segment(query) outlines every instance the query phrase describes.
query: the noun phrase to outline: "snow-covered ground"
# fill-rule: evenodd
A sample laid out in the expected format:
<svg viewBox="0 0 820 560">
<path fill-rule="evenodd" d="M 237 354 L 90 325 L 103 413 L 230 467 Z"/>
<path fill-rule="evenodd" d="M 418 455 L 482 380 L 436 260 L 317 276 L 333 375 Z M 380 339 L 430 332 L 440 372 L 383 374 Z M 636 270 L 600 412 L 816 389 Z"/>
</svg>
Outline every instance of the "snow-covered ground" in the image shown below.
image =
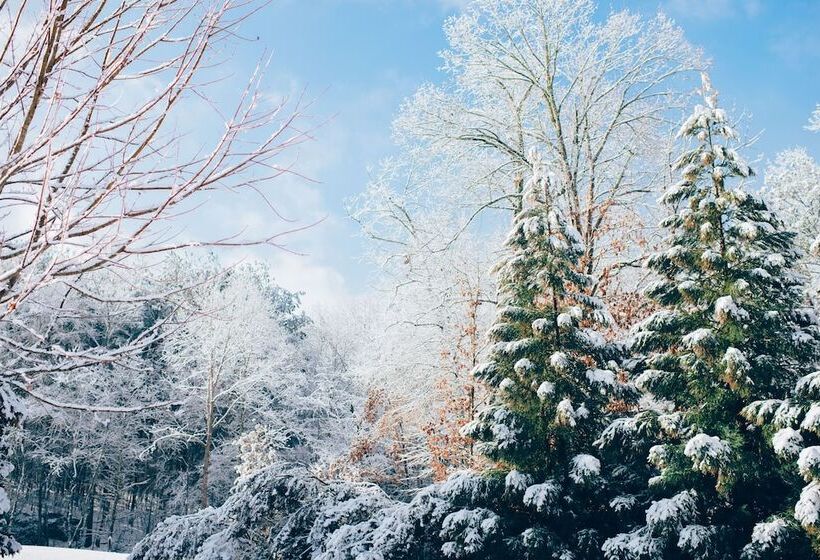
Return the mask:
<svg viewBox="0 0 820 560">
<path fill-rule="evenodd" d="M 21 555 L 16 556 L 14 560 L 125 560 L 127 555 L 118 553 L 98 551 L 61 548 L 30 546 L 24 546 Z"/>
</svg>

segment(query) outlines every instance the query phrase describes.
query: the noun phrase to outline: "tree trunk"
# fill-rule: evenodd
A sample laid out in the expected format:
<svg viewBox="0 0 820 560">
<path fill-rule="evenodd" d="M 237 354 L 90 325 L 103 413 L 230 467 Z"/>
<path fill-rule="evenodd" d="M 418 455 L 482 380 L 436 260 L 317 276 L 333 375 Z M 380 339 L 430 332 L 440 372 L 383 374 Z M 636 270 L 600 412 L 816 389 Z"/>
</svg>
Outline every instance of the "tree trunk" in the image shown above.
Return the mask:
<svg viewBox="0 0 820 560">
<path fill-rule="evenodd" d="M 200 484 L 201 498 L 200 503 L 202 508 L 208 507 L 209 470 L 211 457 L 214 406 L 213 399 L 214 392 L 213 369 L 209 373 L 207 391 L 206 408 L 205 412 L 206 416 L 206 424 L 205 445 L 202 472 Z"/>
<path fill-rule="evenodd" d="M 110 505 L 111 501 L 105 499 L 105 495 L 104 492 L 101 496 L 100 505 L 101 510 L 97 525 L 98 525 L 95 535 L 94 542 L 94 548 L 99 550 L 101 543 L 101 538 L 104 533 L 108 514 L 109 514 Z"/>
<path fill-rule="evenodd" d="M 208 507 L 209 472 L 211 451 L 212 435 L 210 425 L 207 428 L 205 448 L 200 485 L 201 499 L 200 498 L 201 507 L 204 508 Z"/>
<path fill-rule="evenodd" d="M 84 547 L 89 550 L 93 544 L 94 509 L 95 499 L 95 488 L 93 485 L 90 490 L 90 494 L 88 502 L 88 506 L 85 523 Z"/>
<path fill-rule="evenodd" d="M 107 542 L 108 546 L 108 550 L 111 551 L 116 518 L 117 518 L 117 509 L 119 504 L 120 496 L 120 492 L 118 489 L 115 493 L 114 499 L 111 510 L 111 515 L 109 525 L 108 538 Z"/>
<path fill-rule="evenodd" d="M 46 524 L 44 514 L 44 497 L 46 480 L 44 476 L 37 489 L 37 513 L 38 525 L 40 529 L 40 533 L 41 537 L 47 534 L 46 529 Z"/>
</svg>

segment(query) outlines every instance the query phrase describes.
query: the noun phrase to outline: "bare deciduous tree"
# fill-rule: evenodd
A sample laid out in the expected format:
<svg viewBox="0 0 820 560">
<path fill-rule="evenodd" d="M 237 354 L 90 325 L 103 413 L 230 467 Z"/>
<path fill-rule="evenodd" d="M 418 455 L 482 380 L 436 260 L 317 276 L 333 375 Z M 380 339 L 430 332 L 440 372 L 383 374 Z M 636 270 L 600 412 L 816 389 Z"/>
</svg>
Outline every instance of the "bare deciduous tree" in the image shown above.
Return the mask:
<svg viewBox="0 0 820 560">
<path fill-rule="evenodd" d="M 171 220 L 196 208 L 205 193 L 244 190 L 256 193 L 269 205 L 264 191 L 269 180 L 290 171 L 278 161 L 283 152 L 308 137 L 297 125 L 302 106 L 285 102 L 271 104 L 259 90 L 264 64 L 258 65 L 229 108 L 216 100 L 221 50 L 258 6 L 246 0 L 26 0 L 0 2 L 0 154 L 0 320 L 26 336 L 2 338 L 13 359 L 3 365 L 3 380 L 27 392 L 36 392 L 36 375 L 46 371 L 68 371 L 117 360 L 148 345 L 157 331 L 146 332 L 118 348 L 92 348 L 79 351 L 53 343 L 46 332 L 35 332 L 17 321 L 15 312 L 21 305 L 36 304 L 39 290 L 57 285 L 67 291 L 83 289 L 75 283 L 81 275 L 101 269 L 127 266 L 129 257 L 154 254 L 185 246 L 233 246 L 247 244 L 277 244 L 284 231 L 270 232 L 255 240 L 242 235 L 194 241 L 181 239 Z M 18 408 L 6 383 L 1 393 L 6 425 L 19 419 Z M 0 556 L 17 548 L 13 538 L 5 537 L 0 545 Z"/>
<path fill-rule="evenodd" d="M 433 355 L 452 347 L 457 325 L 470 323 L 460 286 L 465 278 L 485 296 L 475 302 L 483 318 L 492 308 L 492 281 L 481 274 L 488 266 L 512 215 L 520 210 L 522 188 L 532 169 L 531 152 L 535 148 L 543 155 L 566 216 L 582 236 L 586 247 L 585 268 L 595 276 L 597 295 L 614 295 L 613 279 L 622 262 L 634 259 L 643 242 L 645 207 L 668 181 L 668 150 L 676 109 L 684 103 L 687 74 L 700 66 L 700 54 L 687 43 L 680 29 L 662 15 L 647 20 L 625 11 L 601 19 L 595 13 L 595 2 L 584 0 L 478 0 L 444 26 L 450 48 L 443 53 L 445 79 L 441 85 L 424 85 L 406 102 L 393 126 L 401 154 L 384 162 L 376 178 L 353 203 L 350 212 L 374 247 L 373 256 L 394 290 L 395 307 L 414 328 L 404 337 L 408 348 L 417 345 Z M 430 410 L 417 404 L 431 398 L 435 388 L 420 387 L 408 392 L 415 409 Z M 441 374 L 441 364 L 432 364 L 424 378 L 437 379 Z M 424 370 L 416 366 L 406 380 Z"/>
<path fill-rule="evenodd" d="M 382 175 L 363 196 L 354 211 L 368 235 L 385 245 L 385 252 L 407 254 L 408 250 L 446 251 L 467 228 L 488 228 L 488 219 L 477 220 L 489 210 L 504 210 L 505 221 L 520 208 L 521 188 L 532 164 L 529 154 L 534 147 L 542 154 L 553 173 L 553 185 L 571 223 L 581 234 L 586 245 L 585 270 L 599 278 L 612 263 L 608 256 L 612 222 L 641 215 L 633 209 L 667 184 L 669 131 L 684 97 L 682 79 L 701 65 L 699 53 L 688 44 L 679 28 L 662 15 L 647 20 L 626 11 L 612 13 L 601 21 L 595 14 L 595 4 L 588 0 L 477 0 L 463 14 L 450 19 L 445 27 L 450 48 L 442 53 L 447 78 L 442 85 L 423 86 L 406 104 L 394 125 L 404 155 L 386 164 Z M 442 215 L 449 218 L 446 231 L 441 229 Z M 439 227 L 430 227 L 428 217 L 432 215 Z"/>
</svg>

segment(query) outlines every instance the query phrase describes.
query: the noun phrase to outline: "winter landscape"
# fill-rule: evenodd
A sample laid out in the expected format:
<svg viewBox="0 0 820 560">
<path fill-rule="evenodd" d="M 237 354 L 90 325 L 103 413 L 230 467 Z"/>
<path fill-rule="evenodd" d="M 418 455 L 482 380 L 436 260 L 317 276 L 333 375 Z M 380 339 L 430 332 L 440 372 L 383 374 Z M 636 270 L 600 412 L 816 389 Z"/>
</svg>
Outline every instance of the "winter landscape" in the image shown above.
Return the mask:
<svg viewBox="0 0 820 560">
<path fill-rule="evenodd" d="M 33 560 L 795 560 L 820 558 L 820 99 L 820 2 L 798 0 L 0 0 L 0 557 Z"/>
</svg>

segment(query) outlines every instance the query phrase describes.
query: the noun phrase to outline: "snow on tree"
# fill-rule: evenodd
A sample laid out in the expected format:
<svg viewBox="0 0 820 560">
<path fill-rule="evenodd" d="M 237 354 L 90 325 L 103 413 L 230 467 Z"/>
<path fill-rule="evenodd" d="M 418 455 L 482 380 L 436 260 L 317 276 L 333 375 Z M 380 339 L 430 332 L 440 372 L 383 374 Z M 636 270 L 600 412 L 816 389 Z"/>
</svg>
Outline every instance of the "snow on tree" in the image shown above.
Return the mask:
<svg viewBox="0 0 820 560">
<path fill-rule="evenodd" d="M 322 463 L 330 461 L 348 447 L 355 431 L 355 411 L 360 408 L 362 392 L 345 369 L 346 352 L 337 341 L 349 333 L 328 331 L 312 322 L 300 309 L 298 296 L 276 286 L 265 266 L 247 262 L 224 271 L 217 260 L 187 254 L 170 256 L 164 263 L 116 272 L 105 270 L 85 274 L 68 293 L 57 285 L 39 293 L 37 306 L 22 303 L 16 318 L 35 332 L 48 332 L 50 341 L 81 354 L 89 349 L 113 351 L 132 340 L 158 332 L 151 345 L 109 364 L 75 370 L 43 372 L 38 378 L 36 395 L 24 399 L 28 409 L 26 429 L 13 431 L 15 450 L 9 493 L 14 505 L 14 530 L 26 544 L 45 544 L 45 538 L 64 540 L 71 546 L 93 546 L 110 542 L 113 550 L 128 550 L 162 518 L 198 508 L 203 469 L 206 416 L 202 369 L 209 356 L 201 356 L 207 339 L 224 366 L 214 377 L 222 391 L 214 400 L 214 424 L 208 483 L 210 501 L 223 503 L 236 476 L 237 461 L 247 473 L 283 459 Z M 243 445 L 255 436 L 263 440 L 255 460 Z M 94 411 L 76 410 L 48 403 L 94 403 Z M 14 351 L 5 347 L 0 354 L 7 363 L 13 363 Z M 161 301 L 149 297 L 138 306 L 142 294 L 167 293 Z M 8 336 L 9 323 L 0 325 L 0 336 Z M 130 406 L 131 414 L 111 412 Z M 254 332 L 237 314 L 252 322 Z M 235 438 L 257 426 L 246 438 Z M 101 300 L 83 294 L 104 295 Z"/>
<path fill-rule="evenodd" d="M 430 252 L 446 251 L 466 230 L 481 235 L 490 220 L 500 220 L 502 228 L 521 209 L 522 177 L 532 165 L 527 157 L 534 147 L 561 178 L 564 190 L 556 194 L 555 203 L 583 238 L 586 270 L 598 280 L 615 261 L 632 255 L 632 234 L 641 229 L 642 214 L 637 209 L 665 174 L 669 144 L 664 124 L 666 112 L 682 105 L 677 82 L 702 65 L 699 54 L 685 39 L 680 28 L 663 15 L 645 18 L 628 11 L 614 11 L 599 19 L 593 0 L 476 0 L 446 22 L 444 29 L 449 46 L 442 54 L 445 78 L 440 85 L 425 84 L 406 102 L 393 125 L 403 154 L 384 163 L 382 174 L 358 200 L 353 212 L 365 231 L 390 255 L 403 251 L 409 237 L 421 237 L 419 247 Z"/>
<path fill-rule="evenodd" d="M 665 249 L 649 258 L 648 266 L 660 277 L 648 293 L 664 308 L 636 327 L 632 349 L 646 357 L 635 383 L 653 399 L 653 406 L 634 417 L 627 430 L 655 440 L 648 458 L 659 473 L 648 481 L 653 498 L 644 523 L 606 542 L 607 558 L 809 558 L 808 539 L 784 518 L 797 499 L 795 479 L 788 466 L 799 443 L 794 433 L 762 430 L 744 420 L 742 413 L 754 401 L 785 395 L 817 360 L 820 334 L 813 311 L 807 308 L 803 279 L 795 269 L 801 252 L 794 245 L 795 237 L 760 199 L 728 183 L 752 177 L 752 171 L 730 144 L 738 137 L 717 101 L 717 95 L 704 75 L 702 93 L 705 100 L 680 127 L 679 135 L 694 143 L 675 163 L 682 180 L 664 193 L 663 200 L 674 212 L 661 224 L 669 231 Z"/>
<path fill-rule="evenodd" d="M 9 429 L 19 424 L 24 416 L 26 410 L 22 401 L 12 390 L 8 384 L 2 383 L 0 387 L 0 477 L 7 478 L 15 467 L 9 459 L 11 454 L 11 444 L 8 433 Z M 20 546 L 11 534 L 9 528 L 8 515 L 11 509 L 11 503 L 6 488 L 0 485 L 0 556 L 6 556 L 14 554 L 20 551 Z"/>
<path fill-rule="evenodd" d="M 160 425 L 153 429 L 155 448 L 180 445 L 197 445 L 202 449 L 200 501 L 203 508 L 209 504 L 211 459 L 225 456 L 227 468 L 221 470 L 227 488 L 233 480 L 233 458 L 236 454 L 235 439 L 259 423 L 269 444 L 277 441 L 277 458 L 310 463 L 336 456 L 349 439 L 338 435 L 351 432 L 353 416 L 351 409 L 356 400 L 354 386 L 346 371 L 324 361 L 332 356 L 312 328 L 308 318 L 298 311 L 298 296 L 283 297 L 282 291 L 274 283 L 266 267 L 256 264 L 235 266 L 212 281 L 200 283 L 184 291 L 178 313 L 185 317 L 164 335 L 162 346 L 165 372 L 172 379 L 175 400 L 180 403 L 173 423 Z M 210 277 L 214 274 L 188 264 L 182 273 Z"/>
<path fill-rule="evenodd" d="M 761 192 L 770 208 L 777 212 L 778 216 L 797 233 L 796 243 L 805 253 L 803 262 L 811 276 L 811 286 L 812 296 L 816 299 L 820 290 L 820 263 L 818 256 L 820 232 L 820 166 L 804 147 L 793 147 L 778 153 L 774 162 L 768 165 L 765 172 L 765 183 Z M 820 131 L 820 109 L 816 109 L 810 122 L 809 130 Z"/>
<path fill-rule="evenodd" d="M 811 246 L 820 234 L 820 219 L 817 215 L 820 211 L 820 167 L 804 148 L 798 147 L 781 152 L 776 156 L 775 163 L 766 168 L 765 185 L 761 193 L 782 220 L 789 224 L 797 234 L 796 243 L 805 251 L 810 251 Z"/>
<path fill-rule="evenodd" d="M 154 532 L 135 547 L 130 560 L 166 560 L 170 558 L 190 558 L 196 560 L 221 560 L 226 557 L 235 558 L 287 558 L 296 560 L 393 559 L 411 558 L 430 548 L 419 535 L 426 534 L 440 547 L 447 543 L 447 536 L 468 538 L 471 546 L 477 546 L 492 528 L 486 516 L 480 511 L 469 513 L 460 509 L 452 516 L 446 506 L 449 501 L 473 500 L 483 490 L 474 477 L 455 475 L 446 483 L 423 490 L 409 503 L 395 502 L 374 484 L 337 481 L 324 481 L 303 469 L 280 463 L 271 465 L 238 480 L 229 499 L 217 508 L 207 508 L 191 515 L 172 517 L 161 523 Z M 435 528 L 447 525 L 447 531 L 441 536 Z"/>
<path fill-rule="evenodd" d="M 603 538 L 612 533 L 611 468 L 594 443 L 613 406 L 633 396 L 613 360 L 619 357 L 619 348 L 607 342 L 595 328 L 609 318 L 600 301 L 581 292 L 590 280 L 577 270 L 584 249 L 579 236 L 552 204 L 552 193 L 545 167 L 533 153 L 535 164 L 526 188 L 525 205 L 515 219 L 504 256 L 498 265 L 500 308 L 488 335 L 493 343 L 488 359 L 474 368 L 473 375 L 489 386 L 490 400 L 463 432 L 477 440 L 476 449 L 495 463 L 487 472 L 461 472 L 419 491 L 409 502 L 394 501 L 371 485 L 332 481 L 319 484 L 303 471 L 291 481 L 309 493 L 299 497 L 299 511 L 280 501 L 287 497 L 291 483 L 283 490 L 281 474 L 286 465 L 273 466 L 241 479 L 227 502 L 213 513 L 223 530 L 190 537 L 190 525 L 198 529 L 200 522 L 191 518 L 169 520 L 135 549 L 135 560 L 156 559 L 164 542 L 176 543 L 195 538 L 198 544 L 188 553 L 200 560 L 210 559 L 209 542 L 251 554 L 252 533 L 271 535 L 262 546 L 268 555 L 320 559 L 443 557 L 448 559 L 551 556 L 600 557 Z M 253 511 L 261 503 L 281 508 L 276 516 L 255 516 L 239 525 L 234 519 L 236 512 Z"/>
<path fill-rule="evenodd" d="M 483 393 L 469 374 L 485 344 L 481 335 L 488 325 L 492 309 L 493 289 L 489 279 L 489 255 L 480 256 L 487 248 L 463 237 L 458 248 L 446 254 L 430 255 L 425 259 L 407 258 L 414 263 L 408 268 L 405 285 L 396 294 L 391 281 L 379 281 L 374 294 L 345 301 L 331 309 L 323 309 L 314 319 L 326 332 L 337 332 L 336 341 L 347 340 L 345 367 L 370 393 L 365 406 L 359 410 L 360 428 L 346 458 L 340 458 L 333 467 L 347 471 L 345 476 L 391 484 L 423 485 L 435 480 L 443 480 L 452 472 L 472 466 L 479 457 L 459 430 L 473 416 Z"/>
<path fill-rule="evenodd" d="M 609 316 L 601 301 L 584 293 L 591 279 L 578 271 L 585 250 L 580 235 L 555 207 L 556 179 L 550 180 L 537 152 L 531 154 L 533 169 L 525 187 L 523 203 L 505 243 L 506 253 L 496 266 L 499 297 L 496 320 L 487 333 L 491 343 L 488 358 L 474 369 L 473 375 L 491 388 L 491 401 L 463 431 L 477 440 L 477 449 L 495 462 L 499 471 L 521 473 L 538 483 L 524 493 L 524 500 L 538 511 L 549 511 L 552 522 L 547 524 L 550 538 L 544 549 L 554 554 L 583 550 L 594 555 L 594 541 L 608 510 L 610 497 L 605 480 L 611 473 L 602 471 L 599 449 L 593 445 L 609 413 L 608 404 L 630 397 L 629 387 L 620 381 L 617 363 L 618 349 L 593 328 L 608 323 Z M 527 538 L 517 543 L 526 548 Z M 549 493 L 554 497 L 546 503 Z"/>
<path fill-rule="evenodd" d="M 263 292 L 255 284 L 253 276 L 239 271 L 189 290 L 188 303 L 181 312 L 196 314 L 166 335 L 164 342 L 164 358 L 182 404 L 176 415 L 179 425 L 157 430 L 154 445 L 163 445 L 166 440 L 197 441 L 203 448 L 202 474 L 199 479 L 201 487 L 201 507 L 207 507 L 212 453 L 220 450 L 219 440 L 214 435 L 221 432 L 227 441 L 236 436 L 227 428 L 233 415 L 245 410 L 263 410 L 270 407 L 282 390 L 289 387 L 285 380 L 290 378 L 289 369 L 296 366 L 295 349 L 287 343 L 287 334 L 277 323 Z"/>
<path fill-rule="evenodd" d="M 51 342 L 47 333 L 23 329 L 15 314 L 27 301 L 36 306 L 44 292 L 58 284 L 65 292 L 74 290 L 83 275 L 106 268 L 123 269 L 138 255 L 154 255 L 181 247 L 263 245 L 276 245 L 284 231 L 269 230 L 253 238 L 229 233 L 201 239 L 175 239 L 172 220 L 192 210 L 213 193 L 242 191 L 271 204 L 264 194 L 271 180 L 289 171 L 277 162 L 284 151 L 309 137 L 297 123 L 299 104 L 272 102 L 260 93 L 261 65 L 254 70 L 230 103 L 215 100 L 213 56 L 220 54 L 253 9 L 244 2 L 192 0 L 137 0 L 124 3 L 91 2 L 0 2 L 0 66 L 7 70 L 0 77 L 0 107 L 4 130 L 0 143 L 4 156 L 0 166 L 0 238 L 0 318 L 18 338 L 8 338 L 3 344 L 16 349 L 14 363 L 4 363 L 0 389 L 37 393 L 39 376 L 50 371 L 76 371 L 109 363 L 150 346 L 151 334 L 122 348 L 87 348 L 81 354 Z M 2 540 L 0 555 L 15 548 L 11 539 Z M 0 418 L 11 423 L 19 421 L 19 409 Z M 189 118 L 194 111 L 202 111 L 198 119 Z M 91 411 L 94 403 L 78 403 Z"/>
<path fill-rule="evenodd" d="M 818 530 L 820 526 L 820 372 L 815 371 L 799 378 L 787 398 L 770 398 L 754 401 L 744 408 L 743 413 L 748 420 L 761 427 L 764 433 L 771 435 L 772 448 L 779 458 L 784 469 L 802 478 L 805 484 L 794 483 L 794 488 L 802 487 L 798 497 L 793 491 L 788 495 L 793 501 L 793 515 L 789 521 L 798 523 L 811 537 L 815 551 L 820 551 L 820 540 Z"/>
<path fill-rule="evenodd" d="M 91 546 L 126 525 L 126 516 L 133 524 L 121 534 L 125 542 L 132 543 L 146 532 L 140 510 L 128 510 L 126 497 L 135 480 L 160 462 L 139 455 L 145 449 L 149 425 L 169 416 L 169 382 L 158 373 L 156 331 L 168 319 L 170 304 L 147 295 L 164 291 L 154 280 L 150 266 L 143 270 L 90 272 L 75 280 L 70 290 L 57 283 L 40 289 L 36 299 L 23 302 L 15 312 L 15 321 L 0 323 L 0 337 L 30 346 L 40 334 L 56 347 L 68 349 L 77 357 L 110 353 L 112 359 L 104 363 L 88 363 L 83 367 L 66 367 L 62 360 L 40 356 L 36 361 L 40 371 L 22 391 L 27 410 L 25 427 L 13 431 L 14 453 L 9 492 L 14 501 L 14 531 L 28 544 L 45 544 L 46 538 L 62 535 L 75 546 Z M 13 346 L 3 346 L 0 357 L 10 368 L 32 365 L 32 356 L 17 352 Z M 161 474 L 141 485 L 139 496 L 150 496 L 165 481 L 163 470 Z"/>
<path fill-rule="evenodd" d="M 402 461 L 406 462 L 412 477 L 442 480 L 453 471 L 471 466 L 477 455 L 471 451 L 469 444 L 458 432 L 461 426 L 472 418 L 481 397 L 481 391 L 469 374 L 485 345 L 482 335 L 492 318 L 495 287 L 489 271 L 494 257 L 487 249 L 487 239 L 465 233 L 444 252 L 428 251 L 426 234 L 443 224 L 431 218 L 429 224 L 410 225 L 419 235 L 406 240 L 399 257 L 392 259 L 380 270 L 381 276 L 374 295 L 365 302 L 350 302 L 355 308 L 362 304 L 369 312 L 359 318 L 368 328 L 362 339 L 363 347 L 356 368 L 376 391 L 383 393 L 391 405 L 392 428 L 399 433 Z M 447 447 L 450 442 L 463 448 Z"/>
<path fill-rule="evenodd" d="M 598 21 L 592 0 L 480 0 L 444 24 L 449 48 L 443 53 L 445 78 L 440 86 L 424 85 L 404 104 L 393 125 L 401 153 L 383 162 L 379 175 L 353 203 L 350 212 L 371 242 L 373 260 L 382 274 L 383 297 L 395 308 L 389 343 L 406 347 L 393 363 L 385 363 L 386 389 L 396 388 L 396 378 L 415 381 L 413 390 L 393 395 L 402 420 L 410 462 L 418 465 L 427 456 L 434 478 L 470 464 L 476 454 L 454 457 L 442 451 L 442 443 L 458 439 L 451 427 L 474 414 L 475 388 L 461 372 L 478 354 L 470 349 L 460 362 L 433 359 L 442 354 L 451 358 L 474 331 L 483 332 L 492 316 L 495 287 L 485 273 L 511 219 L 520 208 L 530 148 L 537 148 L 567 186 L 554 200 L 585 241 L 585 251 L 594 258 L 585 260 L 600 280 L 585 288 L 602 296 L 605 284 L 613 288 L 620 261 L 631 259 L 644 238 L 643 215 L 633 205 L 645 198 L 646 188 L 658 188 L 654 177 L 666 174 L 667 140 L 662 115 L 681 104 L 676 82 L 700 64 L 698 53 L 686 42 L 680 29 L 664 16 L 643 18 L 623 10 Z M 443 423 L 429 416 L 431 411 L 457 420 Z M 456 413 L 429 398 L 451 402 Z M 422 446 L 414 432 L 423 432 L 429 442 Z"/>
</svg>

